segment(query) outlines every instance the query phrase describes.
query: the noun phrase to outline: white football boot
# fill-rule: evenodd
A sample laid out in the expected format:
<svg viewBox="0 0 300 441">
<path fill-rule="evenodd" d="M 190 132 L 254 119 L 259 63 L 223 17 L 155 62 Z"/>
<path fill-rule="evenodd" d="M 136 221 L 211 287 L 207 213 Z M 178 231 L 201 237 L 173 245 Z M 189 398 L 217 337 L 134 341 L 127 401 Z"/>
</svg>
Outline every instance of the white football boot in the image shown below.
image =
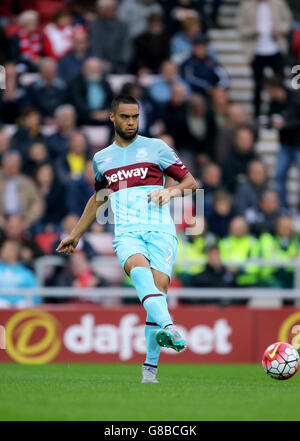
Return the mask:
<svg viewBox="0 0 300 441">
<path fill-rule="evenodd" d="M 156 378 L 157 372 L 157 367 L 147 366 L 143 365 L 142 368 L 142 378 L 141 382 L 144 383 L 159 383 L 158 379 Z"/>
</svg>

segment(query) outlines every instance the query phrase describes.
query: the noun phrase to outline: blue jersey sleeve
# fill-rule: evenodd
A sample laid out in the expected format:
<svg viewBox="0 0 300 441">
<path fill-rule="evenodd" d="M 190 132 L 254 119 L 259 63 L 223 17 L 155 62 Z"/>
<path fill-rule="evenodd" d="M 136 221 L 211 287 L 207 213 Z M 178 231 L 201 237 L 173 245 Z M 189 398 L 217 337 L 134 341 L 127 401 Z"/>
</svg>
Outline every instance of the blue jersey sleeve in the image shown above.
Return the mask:
<svg viewBox="0 0 300 441">
<path fill-rule="evenodd" d="M 188 171 L 187 167 L 184 165 L 174 150 L 168 146 L 165 142 L 160 140 L 159 145 L 159 167 L 163 170 L 165 174 L 171 177 L 176 180 L 181 180 L 182 178 Z"/>
</svg>

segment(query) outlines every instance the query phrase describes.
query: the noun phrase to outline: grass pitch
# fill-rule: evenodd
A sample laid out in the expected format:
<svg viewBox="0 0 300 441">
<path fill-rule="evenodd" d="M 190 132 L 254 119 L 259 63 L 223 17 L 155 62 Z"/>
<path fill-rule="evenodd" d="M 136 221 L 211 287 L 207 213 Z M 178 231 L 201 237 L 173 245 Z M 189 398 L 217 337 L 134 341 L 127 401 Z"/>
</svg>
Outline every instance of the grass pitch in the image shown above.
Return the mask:
<svg viewBox="0 0 300 441">
<path fill-rule="evenodd" d="M 140 384 L 141 365 L 129 364 L 53 364 L 38 366 L 33 366 L 14 364 L 0 364 L 0 420 L 78 420 L 135 421 L 140 420 L 151 421 L 252 420 L 299 420 L 300 373 L 286 381 L 271 380 L 259 365 L 190 365 L 180 364 L 174 365 L 162 364 L 159 369 L 159 384 Z"/>
</svg>

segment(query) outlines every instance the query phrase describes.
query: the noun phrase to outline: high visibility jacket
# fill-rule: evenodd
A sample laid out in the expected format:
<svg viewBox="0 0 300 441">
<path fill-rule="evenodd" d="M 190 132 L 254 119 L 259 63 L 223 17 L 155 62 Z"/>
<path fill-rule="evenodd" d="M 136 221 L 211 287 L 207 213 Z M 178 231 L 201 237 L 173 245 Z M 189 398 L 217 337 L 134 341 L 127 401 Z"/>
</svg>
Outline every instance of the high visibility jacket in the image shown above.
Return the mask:
<svg viewBox="0 0 300 441">
<path fill-rule="evenodd" d="M 179 235 L 178 238 L 178 248 L 177 255 L 174 268 L 176 276 L 183 273 L 193 275 L 203 271 L 207 259 L 205 252 L 206 241 L 205 237 L 201 236 L 196 238 L 191 241 L 187 241 L 183 240 Z M 195 261 L 196 259 L 197 263 L 191 264 L 191 266 L 184 266 L 181 262 Z"/>
<path fill-rule="evenodd" d="M 274 236 L 269 233 L 263 233 L 258 240 L 259 244 L 259 257 L 266 260 L 278 260 L 285 261 L 293 259 L 300 256 L 299 239 L 294 235 L 289 238 L 285 238 L 278 236 Z M 260 276 L 262 280 L 265 280 L 277 271 L 279 267 L 273 266 L 268 267 L 262 267 Z M 294 272 L 294 267 L 290 267 L 284 267 L 284 270 L 288 272 Z"/>
<path fill-rule="evenodd" d="M 236 281 L 238 285 L 251 285 L 257 283 L 260 269 L 258 265 L 250 264 L 245 267 L 239 267 L 238 263 L 244 263 L 247 259 L 254 258 L 258 258 L 258 245 L 257 241 L 254 237 L 250 235 L 246 235 L 242 237 L 238 238 L 231 235 L 219 241 L 219 246 L 221 255 L 221 259 L 224 264 L 229 261 L 233 261 L 237 262 L 237 265 L 232 267 L 237 271 L 237 276 Z"/>
</svg>

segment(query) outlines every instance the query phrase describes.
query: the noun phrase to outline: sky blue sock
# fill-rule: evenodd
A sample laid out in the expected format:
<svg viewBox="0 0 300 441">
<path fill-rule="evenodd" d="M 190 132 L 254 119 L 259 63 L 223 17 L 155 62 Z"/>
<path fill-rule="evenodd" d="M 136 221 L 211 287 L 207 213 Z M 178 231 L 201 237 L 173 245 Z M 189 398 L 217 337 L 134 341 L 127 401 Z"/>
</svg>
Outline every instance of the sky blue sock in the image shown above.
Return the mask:
<svg viewBox="0 0 300 441">
<path fill-rule="evenodd" d="M 154 321 L 151 316 L 147 313 L 147 315 L 145 327 L 146 349 L 146 357 L 145 364 L 147 364 L 153 366 L 157 366 L 158 364 L 161 348 L 161 347 L 157 342 L 155 336 L 156 332 L 160 329 L 160 326 L 156 323 Z"/>
<path fill-rule="evenodd" d="M 150 268 L 144 267 L 134 267 L 131 271 L 130 276 L 131 280 L 137 291 L 138 296 L 142 304 L 149 315 L 153 320 L 156 323 L 162 328 L 169 324 L 173 324 L 172 320 L 168 311 L 167 302 L 164 294 L 159 291 L 154 282 L 153 276 Z"/>
</svg>

